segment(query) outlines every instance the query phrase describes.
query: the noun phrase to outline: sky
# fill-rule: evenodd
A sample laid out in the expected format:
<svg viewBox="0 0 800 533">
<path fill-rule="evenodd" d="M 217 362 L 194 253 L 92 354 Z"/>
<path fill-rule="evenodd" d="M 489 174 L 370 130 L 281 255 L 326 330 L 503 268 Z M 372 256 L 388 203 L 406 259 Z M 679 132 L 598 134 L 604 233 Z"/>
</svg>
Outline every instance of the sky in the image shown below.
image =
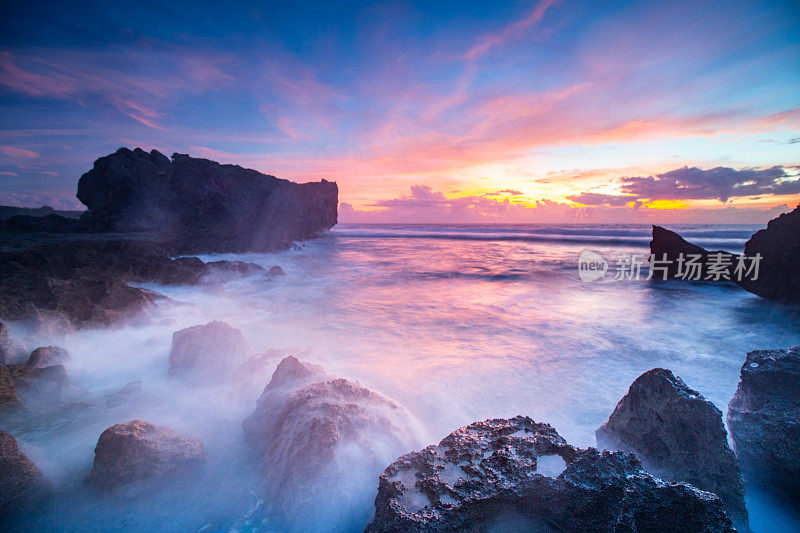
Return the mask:
<svg viewBox="0 0 800 533">
<path fill-rule="evenodd" d="M 681 222 L 762 223 L 800 203 L 800 4 L 796 2 L 622 2 L 538 1 L 235 2 L 220 2 L 4 2 L 0 8 L 0 204 L 80 209 L 75 193 L 79 176 L 98 158 L 123 146 L 182 153 L 235 164 L 296 181 L 334 180 L 339 184 L 341 222 Z"/>
</svg>

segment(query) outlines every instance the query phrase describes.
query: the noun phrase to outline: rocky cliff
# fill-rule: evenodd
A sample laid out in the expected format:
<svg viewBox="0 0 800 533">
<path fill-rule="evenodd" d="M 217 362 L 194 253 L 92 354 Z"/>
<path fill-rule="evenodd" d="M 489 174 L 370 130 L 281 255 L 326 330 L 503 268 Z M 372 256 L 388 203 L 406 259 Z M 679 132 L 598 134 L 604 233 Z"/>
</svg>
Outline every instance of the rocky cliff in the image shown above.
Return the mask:
<svg viewBox="0 0 800 533">
<path fill-rule="evenodd" d="M 92 169 L 79 179 L 77 198 L 90 209 L 83 219 L 95 231 L 154 232 L 162 239 L 172 241 L 181 252 L 225 252 L 264 251 L 284 248 L 292 242 L 313 238 L 337 223 L 338 189 L 336 183 L 326 181 L 298 184 L 234 165 L 227 165 L 175 153 L 171 160 L 157 151 L 131 150 L 121 147 L 116 153 L 97 159 Z"/>
</svg>

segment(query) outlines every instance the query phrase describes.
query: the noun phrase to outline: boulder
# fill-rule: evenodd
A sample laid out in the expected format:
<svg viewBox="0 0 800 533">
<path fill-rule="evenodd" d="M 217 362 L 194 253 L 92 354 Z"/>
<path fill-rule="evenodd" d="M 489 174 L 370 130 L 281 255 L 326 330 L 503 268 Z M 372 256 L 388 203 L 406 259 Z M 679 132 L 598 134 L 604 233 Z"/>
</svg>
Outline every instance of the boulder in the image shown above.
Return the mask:
<svg viewBox="0 0 800 533">
<path fill-rule="evenodd" d="M 200 441 L 177 433 L 168 428 L 161 427 L 139 420 L 115 425 L 105 430 L 101 435 L 96 446 L 93 468 L 86 480 L 89 484 L 99 489 L 108 490 L 139 481 L 163 480 L 172 475 L 179 475 L 206 462 L 207 455 Z"/>
<path fill-rule="evenodd" d="M 145 231 L 157 233 L 160 238 L 173 243 L 183 252 L 226 252 L 265 251 L 288 247 L 291 242 L 313 238 L 337 223 L 338 190 L 336 184 L 323 180 L 318 183 L 297 184 L 235 165 L 224 165 L 211 161 L 174 153 L 171 160 L 157 151 L 131 150 L 121 147 L 117 152 L 98 159 L 91 170 L 79 178 L 77 197 L 90 209 L 86 218 L 94 228 L 104 231 Z"/>
<path fill-rule="evenodd" d="M 23 406 L 37 410 L 46 410 L 62 403 L 69 388 L 68 378 L 64 367 L 60 365 L 54 365 L 43 368 L 37 368 L 22 364 L 0 366 L 0 409 L 8 411 L 16 409 Z"/>
<path fill-rule="evenodd" d="M 723 502 L 737 529 L 741 531 L 749 530 L 740 470 L 733 452 L 729 447 L 721 411 L 668 370 L 657 368 L 644 373 L 634 381 L 609 418 L 596 432 L 598 447 L 602 449 L 619 450 L 635 453 L 649 472 L 667 481 L 686 482 L 702 490 L 717 494 Z"/>
<path fill-rule="evenodd" d="M 735 279 L 734 270 L 736 263 L 736 256 L 728 252 L 720 251 L 708 251 L 701 247 L 690 243 L 674 232 L 653 224 L 652 231 L 652 239 L 650 243 L 651 261 L 667 261 L 666 266 L 667 278 L 675 278 L 698 281 L 707 281 L 730 282 Z M 730 266 L 724 269 L 724 274 L 718 275 L 709 271 L 708 266 L 711 262 L 712 253 L 720 258 L 722 262 Z M 681 260 L 681 256 L 684 262 L 689 260 L 693 256 L 700 256 L 694 259 L 698 265 L 696 269 L 688 267 Z M 653 275 L 655 279 L 662 279 L 664 275 L 661 270 L 655 270 Z"/>
<path fill-rule="evenodd" d="M 12 435 L 0 430 L 0 518 L 21 510 L 37 503 L 51 491 L 52 487 L 49 481 L 29 458 L 20 451 L 16 440 Z"/>
<path fill-rule="evenodd" d="M 268 272 L 268 276 L 273 277 L 278 276 L 285 275 L 285 273 L 282 267 L 278 265 L 274 265 L 269 268 Z"/>
<path fill-rule="evenodd" d="M 173 333 L 172 345 L 170 350 L 168 377 L 173 378 L 180 378 L 215 382 L 229 378 L 233 375 L 239 366 L 247 360 L 248 347 L 240 331 L 221 321 L 213 321 L 203 325 L 193 326 Z"/>
<path fill-rule="evenodd" d="M 745 289 L 766 299 L 786 303 L 800 304 L 800 205 L 791 212 L 783 214 L 769 222 L 766 228 L 755 233 L 746 243 L 744 252 L 747 257 L 754 257 L 757 253 L 762 257 L 758 279 L 745 278 L 740 284 Z"/>
<path fill-rule="evenodd" d="M 497 419 L 473 423 L 450 434 L 438 444 L 400 457 L 380 475 L 373 522 L 367 526 L 367 532 L 439 532 L 508 530 L 531 531 L 734 531 L 718 497 L 685 484 L 664 482 L 647 473 L 635 456 L 622 452 L 599 452 L 594 449 L 583 450 L 572 447 L 549 425 L 535 422 L 527 417 L 520 416 L 510 419 Z"/>
<path fill-rule="evenodd" d="M 70 356 L 68 352 L 62 348 L 55 346 L 38 347 L 32 352 L 26 364 L 30 367 L 35 368 L 43 368 L 56 365 L 62 365 L 70 359 Z"/>
<path fill-rule="evenodd" d="M 357 523 L 365 523 L 369 519 L 371 498 L 371 483 L 390 460 L 416 444 L 412 431 L 416 426 L 408 413 L 394 401 L 355 383 L 329 375 L 321 367 L 299 361 L 290 355 L 281 361 L 259 400 L 254 413 L 243 422 L 245 444 L 263 475 L 265 492 L 279 519 L 290 529 L 309 530 L 347 530 Z M 318 508 L 326 508 L 324 523 Z"/>
<path fill-rule="evenodd" d="M 786 350 L 762 350 L 749 352 L 741 371 L 741 380 L 728 408 L 727 419 L 737 457 L 747 479 L 793 502 L 796 506 L 800 507 L 800 345 Z"/>
</svg>

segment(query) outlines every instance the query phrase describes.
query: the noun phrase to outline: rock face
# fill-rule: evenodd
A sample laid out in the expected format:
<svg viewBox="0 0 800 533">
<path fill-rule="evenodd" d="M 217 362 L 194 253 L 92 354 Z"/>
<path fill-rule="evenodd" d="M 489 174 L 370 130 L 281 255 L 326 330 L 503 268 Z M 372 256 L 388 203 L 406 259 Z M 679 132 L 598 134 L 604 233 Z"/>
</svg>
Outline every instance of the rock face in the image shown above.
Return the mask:
<svg viewBox="0 0 800 533">
<path fill-rule="evenodd" d="M 6 325 L 0 322 L 0 364 L 7 364 L 15 362 L 20 357 L 24 355 L 24 350 L 16 341 L 12 339 Z"/>
<path fill-rule="evenodd" d="M 168 377 L 216 382 L 230 377 L 247 358 L 248 347 L 244 338 L 240 331 L 221 321 L 213 321 L 203 325 L 193 326 L 173 333 L 172 345 L 169 357 Z"/>
<path fill-rule="evenodd" d="M 739 532 L 749 530 L 747 512 L 745 508 L 743 486 L 736 458 L 728 444 L 721 411 L 668 370 L 657 368 L 644 373 L 634 381 L 628 392 L 620 401 L 606 423 L 596 431 L 598 447 L 611 450 L 620 450 L 635 453 L 649 472 L 665 480 L 688 483 L 702 490 L 715 493 L 720 497 Z"/>
<path fill-rule="evenodd" d="M 762 257 L 758 280 L 745 279 L 740 285 L 745 289 L 766 299 L 786 303 L 800 303 L 800 205 L 791 212 L 770 221 L 766 228 L 755 233 L 745 245 L 745 256 L 752 257 L 759 253 Z"/>
<path fill-rule="evenodd" d="M 800 345 L 786 350 L 751 351 L 741 369 L 741 379 L 736 392 L 729 405 L 727 419 L 737 457 L 747 478 L 793 501 L 795 505 L 800 506 Z"/>
<path fill-rule="evenodd" d="M 245 443 L 263 473 L 267 495 L 281 519 L 294 529 L 351 530 L 354 524 L 367 522 L 369 516 L 372 484 L 370 483 L 393 457 L 414 446 L 416 442 L 409 430 L 414 424 L 409 415 L 394 401 L 349 381 L 331 376 L 318 366 L 300 362 L 290 355 L 281 361 L 259 400 L 254 413 L 243 422 Z M 313 522 L 327 515 L 325 523 Z M 314 512 L 322 506 L 326 513 Z"/>
<path fill-rule="evenodd" d="M 41 410 L 60 404 L 68 391 L 68 379 L 64 367 L 60 365 L 55 365 L 44 368 L 36 368 L 23 364 L 0 366 L 0 410 L 13 410 L 23 406 L 35 408 Z"/>
<path fill-rule="evenodd" d="M 655 225 L 652 228 L 652 239 L 650 243 L 651 258 L 660 261 L 667 260 L 667 278 L 678 278 L 692 280 L 715 281 L 730 281 L 734 279 L 733 270 L 736 264 L 735 255 L 725 251 L 708 251 L 701 247 L 690 243 L 674 232 Z M 722 261 L 732 266 L 724 269 L 724 276 L 718 276 L 708 270 L 711 254 L 721 254 Z M 691 256 L 701 256 L 695 262 L 699 265 L 695 270 L 685 266 L 680 266 L 679 259 L 682 255 L 685 261 Z M 654 272 L 654 277 L 662 280 L 663 274 L 660 270 Z"/>
<path fill-rule="evenodd" d="M 0 430 L 0 518 L 9 514 L 34 504 L 47 495 L 51 488 L 49 481 L 29 458 L 20 451 L 16 440 L 12 435 Z"/>
<path fill-rule="evenodd" d="M 509 420 L 497 419 L 474 423 L 447 436 L 437 445 L 401 457 L 380 474 L 374 520 L 366 529 L 370 532 L 432 532 L 506 530 L 538 531 L 734 531 L 718 497 L 684 484 L 670 484 L 653 477 L 644 470 L 635 456 L 621 452 L 599 452 L 593 449 L 581 450 L 568 445 L 550 426 L 520 416 Z"/>
<path fill-rule="evenodd" d="M 133 482 L 156 479 L 163 479 L 170 475 L 177 475 L 201 464 L 206 460 L 207 456 L 200 441 L 179 434 L 167 428 L 161 427 L 139 420 L 112 426 L 102 433 L 96 446 L 93 468 L 86 482 L 100 489 L 111 489 Z"/>
<path fill-rule="evenodd" d="M 44 368 L 56 365 L 62 365 L 70 359 L 70 356 L 68 352 L 62 348 L 55 346 L 38 347 L 32 352 L 26 364 L 30 367 L 35 368 Z"/>
<path fill-rule="evenodd" d="M 285 247 L 291 242 L 313 238 L 337 223 L 338 190 L 336 184 L 323 180 L 318 183 L 297 184 L 234 165 L 221 165 L 212 161 L 175 153 L 171 160 L 155 150 L 148 153 L 140 149 L 120 148 L 116 153 L 97 159 L 92 170 L 80 177 L 77 197 L 90 209 L 86 219 L 100 231 L 142 231 L 157 232 L 161 238 L 174 242 L 181 251 L 215 252 L 267 251 Z"/>
<path fill-rule="evenodd" d="M 733 265 L 725 269 L 727 278 L 746 290 L 771 301 L 796 304 L 800 302 L 800 205 L 795 210 L 770 221 L 767 227 L 754 234 L 745 245 L 744 256 L 751 259 L 760 254 L 757 278 L 753 273 L 741 276 L 735 275 L 736 255 L 725 252 L 709 252 L 700 247 L 687 242 L 676 233 L 657 226 L 653 226 L 653 238 L 650 244 L 651 256 L 659 261 L 665 255 L 670 262 L 668 270 L 668 277 L 673 278 L 678 277 L 678 266 L 677 262 L 679 255 L 700 254 L 701 260 L 700 278 L 704 280 L 711 277 L 712 282 L 716 276 L 710 275 L 707 268 L 710 254 L 722 254 L 723 260 Z M 751 261 L 748 259 L 747 266 L 751 266 Z"/>
</svg>

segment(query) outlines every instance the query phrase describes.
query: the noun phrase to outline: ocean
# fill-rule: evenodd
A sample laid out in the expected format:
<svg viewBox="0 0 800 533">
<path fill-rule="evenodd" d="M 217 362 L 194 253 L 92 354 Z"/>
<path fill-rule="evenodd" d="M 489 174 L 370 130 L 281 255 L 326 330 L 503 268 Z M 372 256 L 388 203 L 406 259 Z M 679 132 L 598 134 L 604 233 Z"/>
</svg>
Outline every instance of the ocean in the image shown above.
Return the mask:
<svg viewBox="0 0 800 533">
<path fill-rule="evenodd" d="M 395 399 L 418 420 L 417 437 L 422 447 L 473 421 L 522 414 L 550 424 L 574 446 L 595 446 L 594 431 L 605 421 L 636 376 L 654 367 L 668 368 L 726 413 L 747 351 L 799 345 L 798 309 L 765 301 L 728 283 L 648 280 L 646 264 L 635 274 L 621 267 L 634 256 L 646 263 L 651 227 L 641 225 L 339 225 L 319 239 L 279 253 L 200 256 L 203 260 L 233 259 L 283 267 L 286 275 L 269 279 L 260 276 L 193 287 L 145 286 L 168 296 L 145 322 L 116 329 L 82 331 L 57 340 L 73 355 L 67 369 L 72 383 L 94 399 L 138 379 L 143 390 L 133 401 L 109 408 L 83 410 L 60 420 L 19 420 L 13 430 L 23 449 L 56 483 L 78 487 L 91 466 L 92 452 L 100 431 L 113 424 L 139 417 L 201 438 L 213 460 L 207 488 L 194 488 L 178 502 L 163 497 L 143 514 L 134 506 L 110 501 L 99 518 L 97 504 L 87 497 L 64 497 L 29 519 L 33 527 L 79 530 L 98 526 L 145 530 L 167 524 L 177 530 L 234 528 L 252 509 L 269 507 L 254 495 L 257 478 L 239 458 L 242 419 L 248 415 L 281 355 L 263 375 L 255 376 L 251 387 L 210 397 L 164 384 L 172 331 L 220 319 L 241 330 L 254 353 L 278 348 Z M 670 225 L 689 241 L 710 249 L 740 252 L 757 225 Z M 747 491 L 753 531 L 800 530 L 800 519 L 762 494 Z M 609 264 L 605 276 L 589 283 L 579 277 L 578 258 L 586 249 L 595 252 Z M 369 514 L 380 470 L 363 473 L 373 484 L 356 490 L 355 498 Z M 356 530 L 366 524 L 357 521 L 336 525 L 341 530 Z M 325 516 L 321 509 L 319 527 L 324 530 Z"/>
</svg>

